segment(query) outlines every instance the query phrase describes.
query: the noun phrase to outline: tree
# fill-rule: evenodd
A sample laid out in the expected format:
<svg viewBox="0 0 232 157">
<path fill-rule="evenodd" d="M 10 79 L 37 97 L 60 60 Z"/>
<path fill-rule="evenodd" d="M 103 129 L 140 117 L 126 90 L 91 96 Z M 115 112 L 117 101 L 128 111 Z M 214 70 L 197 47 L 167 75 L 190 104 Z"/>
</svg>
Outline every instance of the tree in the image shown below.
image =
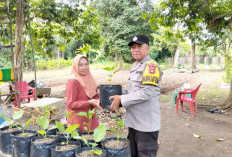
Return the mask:
<svg viewBox="0 0 232 157">
<path fill-rule="evenodd" d="M 232 30 L 232 0 L 223 0 L 225 1 L 217 0 L 195 0 L 183 1 L 167 0 L 162 1 L 157 10 L 155 10 L 153 14 L 149 19 L 152 25 L 156 26 L 156 23 L 160 24 L 164 26 L 173 26 L 179 21 L 183 24 L 186 29 L 182 32 L 192 40 L 192 50 L 194 51 L 195 47 L 195 43 L 196 39 L 201 40 L 201 35 L 202 35 L 203 31 L 208 31 L 206 37 L 202 38 L 203 39 L 208 38 L 210 39 L 207 35 L 210 35 L 211 37 L 214 36 L 222 41 L 222 45 L 225 52 L 229 54 L 229 58 L 231 58 L 231 49 L 229 52 L 228 46 L 226 50 L 225 44 L 230 45 L 231 41 L 228 41 L 228 36 L 225 41 L 226 30 Z M 231 84 L 230 92 L 227 99 L 224 104 L 225 109 L 232 109 L 232 82 Z"/>
<path fill-rule="evenodd" d="M 122 62 L 122 57 L 126 61 L 131 61 L 131 57 L 129 49 L 127 45 L 130 37 L 136 34 L 144 34 L 150 36 L 152 31 L 147 21 L 141 18 L 143 13 L 152 10 L 152 5 L 151 1 L 147 0 L 146 1 L 142 0 L 138 1 L 134 0 L 96 0 L 94 5 L 98 10 L 101 16 L 101 34 L 105 41 L 104 46 L 103 44 L 105 56 L 113 56 L 117 57 L 119 53 L 121 59 L 120 62 Z M 116 63 L 117 65 L 117 58 Z"/>
<path fill-rule="evenodd" d="M 173 0 L 163 0 L 156 6 L 155 10 L 151 16 L 150 15 L 149 21 L 153 27 L 153 28 L 157 28 L 158 24 L 159 25 L 170 27 L 174 27 L 176 25 L 181 24 L 182 26 L 182 30 L 184 30 L 178 33 L 183 34 L 184 34 L 185 38 L 186 36 L 191 40 L 192 48 L 191 52 L 192 60 L 192 70 L 196 69 L 196 60 L 195 55 L 196 45 L 196 41 L 198 40 L 201 33 L 203 29 L 204 28 L 202 24 L 203 20 L 203 17 L 198 15 L 200 14 L 201 15 L 204 11 L 205 1 L 203 0 L 195 0 L 183 1 L 177 0 L 179 1 Z M 172 35 L 172 33 L 168 32 L 170 33 L 166 35 Z"/>
<path fill-rule="evenodd" d="M 207 8 L 205 8 L 204 20 L 207 25 L 207 28 L 209 32 L 213 33 L 216 37 L 220 39 L 222 48 L 222 50 L 226 56 L 225 59 L 226 67 L 226 71 L 228 70 L 231 74 L 232 68 L 232 56 L 231 45 L 232 41 L 231 37 L 232 25 L 232 0 L 226 0 L 222 1 L 217 0 L 213 1 L 207 1 Z M 228 97 L 224 103 L 222 107 L 222 109 L 226 109 L 227 110 L 232 109 L 232 79 L 231 77 L 230 90 Z"/>
<path fill-rule="evenodd" d="M 22 63 L 23 45 L 23 35 L 24 17 L 24 0 L 17 0 L 16 15 L 16 23 L 15 40 L 15 45 L 14 58 L 13 62 L 14 61 L 15 68 L 14 77 L 15 81 L 22 81 Z"/>
</svg>

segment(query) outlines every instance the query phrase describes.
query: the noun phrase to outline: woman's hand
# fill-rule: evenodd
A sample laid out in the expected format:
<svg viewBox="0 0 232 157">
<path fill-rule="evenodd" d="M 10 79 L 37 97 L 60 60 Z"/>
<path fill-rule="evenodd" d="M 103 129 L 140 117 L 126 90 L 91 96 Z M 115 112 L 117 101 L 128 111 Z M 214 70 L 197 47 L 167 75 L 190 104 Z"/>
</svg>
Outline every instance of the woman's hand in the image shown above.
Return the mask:
<svg viewBox="0 0 232 157">
<path fill-rule="evenodd" d="M 96 99 L 91 99 L 90 101 L 89 99 L 89 104 L 96 108 L 96 109 L 103 110 L 103 109 L 100 105 L 100 101 Z"/>
</svg>

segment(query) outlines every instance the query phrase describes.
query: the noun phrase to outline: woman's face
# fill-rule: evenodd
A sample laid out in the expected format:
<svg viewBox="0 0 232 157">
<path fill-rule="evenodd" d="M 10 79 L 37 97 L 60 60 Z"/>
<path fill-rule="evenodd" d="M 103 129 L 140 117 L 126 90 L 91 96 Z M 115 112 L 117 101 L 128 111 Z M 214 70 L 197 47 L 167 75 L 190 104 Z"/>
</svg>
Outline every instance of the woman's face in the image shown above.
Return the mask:
<svg viewBox="0 0 232 157">
<path fill-rule="evenodd" d="M 80 75 L 84 76 L 88 74 L 89 72 L 89 64 L 87 59 L 85 58 L 81 58 L 78 65 L 78 70 Z"/>
</svg>

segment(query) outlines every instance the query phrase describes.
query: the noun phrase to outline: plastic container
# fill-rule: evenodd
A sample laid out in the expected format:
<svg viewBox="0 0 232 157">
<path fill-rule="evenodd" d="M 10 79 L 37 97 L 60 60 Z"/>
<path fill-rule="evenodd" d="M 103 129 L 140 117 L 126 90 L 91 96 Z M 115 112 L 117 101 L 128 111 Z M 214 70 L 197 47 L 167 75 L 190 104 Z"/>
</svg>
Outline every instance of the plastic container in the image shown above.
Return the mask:
<svg viewBox="0 0 232 157">
<path fill-rule="evenodd" d="M 103 149 L 107 149 L 106 150 L 108 154 L 108 157 L 131 157 L 130 144 L 129 140 L 125 138 L 121 138 L 118 140 L 121 140 L 126 141 L 127 145 L 126 147 L 120 148 L 112 148 L 105 146 L 105 143 L 108 141 L 113 140 L 117 140 L 117 138 L 115 137 L 112 137 L 104 139 L 101 143 Z"/>
<path fill-rule="evenodd" d="M 12 152 L 12 157 L 30 157 L 30 151 L 31 139 L 36 136 L 37 136 L 37 135 L 36 131 L 30 130 L 26 130 L 25 132 L 29 133 L 33 133 L 34 135 L 22 137 L 16 136 L 21 133 L 21 131 L 17 131 L 12 133 L 11 136 Z"/>
<path fill-rule="evenodd" d="M 100 106 L 104 108 L 109 109 L 111 105 L 112 101 L 113 100 L 109 100 L 109 97 L 115 95 L 122 95 L 122 86 L 120 85 L 100 85 L 99 90 L 100 88 Z"/>
<path fill-rule="evenodd" d="M 30 153 L 30 157 L 50 157 L 51 155 L 51 147 L 59 142 L 59 141 L 58 137 L 54 137 L 50 136 L 51 137 L 47 136 L 49 137 L 47 138 L 51 138 L 55 140 L 51 142 L 34 142 L 38 139 L 40 139 L 45 138 L 41 136 L 39 137 L 33 137 L 31 140 Z"/>
</svg>

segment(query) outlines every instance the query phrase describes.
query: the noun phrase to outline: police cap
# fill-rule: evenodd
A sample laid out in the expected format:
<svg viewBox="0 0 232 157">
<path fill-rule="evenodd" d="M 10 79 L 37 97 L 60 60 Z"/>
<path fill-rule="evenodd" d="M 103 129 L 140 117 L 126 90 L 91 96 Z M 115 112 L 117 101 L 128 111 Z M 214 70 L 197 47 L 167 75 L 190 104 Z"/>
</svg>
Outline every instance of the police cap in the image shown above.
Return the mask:
<svg viewBox="0 0 232 157">
<path fill-rule="evenodd" d="M 129 46 L 130 46 L 135 43 L 140 44 L 140 45 L 145 43 L 149 45 L 149 38 L 147 36 L 143 35 L 136 35 L 132 36 L 130 41 L 128 45 Z"/>
</svg>

